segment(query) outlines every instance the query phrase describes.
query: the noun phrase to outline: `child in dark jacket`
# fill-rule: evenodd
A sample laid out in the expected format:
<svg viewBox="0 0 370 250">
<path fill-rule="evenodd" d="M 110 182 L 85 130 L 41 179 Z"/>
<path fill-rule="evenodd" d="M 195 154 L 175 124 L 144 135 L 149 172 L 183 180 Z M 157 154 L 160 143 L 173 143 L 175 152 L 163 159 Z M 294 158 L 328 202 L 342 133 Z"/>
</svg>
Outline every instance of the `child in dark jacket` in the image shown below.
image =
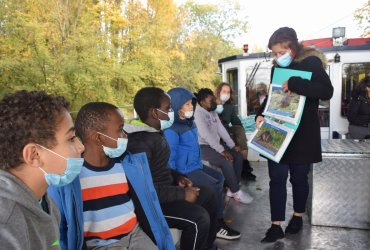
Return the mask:
<svg viewBox="0 0 370 250">
<path fill-rule="evenodd" d="M 194 187 L 192 182 L 183 175 L 169 168 L 168 163 L 170 156 L 170 149 L 162 132 L 165 129 L 171 126 L 173 122 L 174 114 L 171 108 L 171 98 L 161 89 L 153 87 L 148 87 L 139 90 L 134 99 L 134 107 L 140 119 L 125 125 L 124 129 L 128 134 L 129 141 L 128 146 L 129 151 L 135 153 L 143 152 L 147 154 L 154 185 L 157 191 L 161 207 L 169 226 L 182 230 L 180 245 L 181 249 L 207 249 L 212 247 L 215 238 L 217 222 L 216 217 L 216 206 L 215 193 L 209 187 L 203 186 Z"/>
<path fill-rule="evenodd" d="M 62 221 L 60 227 L 62 249 L 108 249 L 113 248 L 118 249 L 174 249 L 169 229 L 161 211 L 151 178 L 146 156 L 142 154 L 131 154 L 126 152 L 127 142 L 127 137 L 123 130 L 124 120 L 122 114 L 118 108 L 112 104 L 101 102 L 92 102 L 83 106 L 77 115 L 76 122 L 76 133 L 85 145 L 84 162 L 80 175 L 71 184 L 61 188 L 49 188 L 48 192 L 56 202 L 62 214 Z"/>
<path fill-rule="evenodd" d="M 217 195 L 217 216 L 219 224 L 216 237 L 224 239 L 231 240 L 240 238 L 240 233 L 226 225 L 223 218 L 224 203 L 223 198 L 223 190 L 224 178 L 222 173 L 202 164 L 200 148 L 198 141 L 198 133 L 197 128 L 194 122 L 194 113 L 196 102 L 195 96 L 189 91 L 183 88 L 179 87 L 167 91 L 171 98 L 171 106 L 174 111 L 174 122 L 172 126 L 164 131 L 166 138 L 171 150 L 169 165 L 173 169 L 185 175 L 196 185 L 206 185 L 212 188 Z"/>
</svg>

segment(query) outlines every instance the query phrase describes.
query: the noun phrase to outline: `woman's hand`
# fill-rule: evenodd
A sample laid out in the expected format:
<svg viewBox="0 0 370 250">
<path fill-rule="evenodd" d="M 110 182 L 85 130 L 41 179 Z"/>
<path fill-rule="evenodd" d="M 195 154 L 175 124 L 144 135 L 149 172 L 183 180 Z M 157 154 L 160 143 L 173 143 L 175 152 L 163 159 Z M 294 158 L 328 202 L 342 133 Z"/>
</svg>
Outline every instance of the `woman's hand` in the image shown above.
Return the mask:
<svg viewBox="0 0 370 250">
<path fill-rule="evenodd" d="M 288 96 L 291 96 L 291 91 L 289 89 L 288 85 L 288 81 L 285 81 L 282 85 L 282 89 L 284 93 L 287 93 L 288 91 Z"/>
<path fill-rule="evenodd" d="M 256 120 L 256 128 L 259 129 L 261 125 L 261 123 L 265 121 L 265 118 L 262 116 L 258 116 Z"/>
</svg>

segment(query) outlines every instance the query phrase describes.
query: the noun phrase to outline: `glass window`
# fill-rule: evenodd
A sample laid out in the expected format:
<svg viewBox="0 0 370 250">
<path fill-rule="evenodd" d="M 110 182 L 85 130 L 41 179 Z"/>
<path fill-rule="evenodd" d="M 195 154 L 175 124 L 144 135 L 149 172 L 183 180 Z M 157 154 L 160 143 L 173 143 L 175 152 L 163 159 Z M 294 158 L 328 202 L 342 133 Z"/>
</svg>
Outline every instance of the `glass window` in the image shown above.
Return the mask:
<svg viewBox="0 0 370 250">
<path fill-rule="evenodd" d="M 342 83 L 341 106 L 341 114 L 343 117 L 347 117 L 348 107 L 349 101 L 350 103 L 352 93 L 355 88 L 357 85 L 365 76 L 370 75 L 370 62 L 365 62 L 367 63 L 361 63 L 343 64 L 342 73 Z"/>
<path fill-rule="evenodd" d="M 227 70 L 227 82 L 232 86 L 234 98 L 234 103 L 235 111 L 236 109 L 239 113 L 238 103 L 239 105 L 238 91 L 238 70 L 236 69 L 230 69 L 232 70 Z"/>
<path fill-rule="evenodd" d="M 261 66 L 257 64 L 253 67 L 247 68 L 246 75 L 246 89 L 247 111 L 247 115 L 253 115 L 257 113 L 265 97 L 267 96 L 270 82 L 271 67 Z"/>
</svg>

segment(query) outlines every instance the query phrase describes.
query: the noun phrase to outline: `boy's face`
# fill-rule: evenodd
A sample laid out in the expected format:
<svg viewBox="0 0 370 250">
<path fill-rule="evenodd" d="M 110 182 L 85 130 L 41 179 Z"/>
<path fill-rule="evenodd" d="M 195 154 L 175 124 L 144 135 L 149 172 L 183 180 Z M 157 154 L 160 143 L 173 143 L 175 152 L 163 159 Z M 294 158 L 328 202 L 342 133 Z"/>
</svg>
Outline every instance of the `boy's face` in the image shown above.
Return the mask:
<svg viewBox="0 0 370 250">
<path fill-rule="evenodd" d="M 212 102 L 216 102 L 216 99 L 214 95 L 207 95 L 207 97 L 201 101 L 201 106 L 205 109 L 209 111 L 210 111 L 212 106 Z"/>
<path fill-rule="evenodd" d="M 62 156 L 66 158 L 80 158 L 83 151 L 84 151 L 84 147 L 75 134 L 75 131 L 72 119 L 68 111 L 62 113 L 62 117 L 60 121 L 57 125 L 56 132 L 55 130 L 56 145 L 49 149 Z M 58 174 L 63 174 L 66 168 L 67 162 L 66 160 L 46 150 L 42 149 L 39 152 L 40 158 L 42 162 L 42 167 L 47 173 Z"/>
<path fill-rule="evenodd" d="M 125 138 L 128 136 L 124 133 L 123 129 L 124 123 L 124 119 L 122 114 L 120 110 L 117 109 L 113 111 L 109 111 L 109 121 L 105 122 L 105 131 L 98 131 L 110 137 L 116 139 L 121 138 Z M 115 141 L 105 136 L 99 134 L 100 140 L 104 146 L 112 148 L 117 148 L 117 141 Z"/>
<path fill-rule="evenodd" d="M 180 118 L 180 119 L 184 119 L 185 117 L 185 112 L 189 112 L 193 111 L 193 108 L 192 99 L 189 100 L 183 104 L 181 108 L 178 112 L 178 114 Z"/>
<path fill-rule="evenodd" d="M 160 120 L 169 120 L 169 117 L 166 113 L 170 112 L 172 110 L 171 107 L 171 102 L 170 98 L 167 94 L 163 94 L 162 98 L 161 99 L 160 106 L 158 109 L 154 109 L 155 114 L 156 112 L 156 117 L 155 117 L 158 121 L 158 126 L 160 123 L 159 119 Z M 161 110 L 162 112 L 158 111 Z"/>
</svg>

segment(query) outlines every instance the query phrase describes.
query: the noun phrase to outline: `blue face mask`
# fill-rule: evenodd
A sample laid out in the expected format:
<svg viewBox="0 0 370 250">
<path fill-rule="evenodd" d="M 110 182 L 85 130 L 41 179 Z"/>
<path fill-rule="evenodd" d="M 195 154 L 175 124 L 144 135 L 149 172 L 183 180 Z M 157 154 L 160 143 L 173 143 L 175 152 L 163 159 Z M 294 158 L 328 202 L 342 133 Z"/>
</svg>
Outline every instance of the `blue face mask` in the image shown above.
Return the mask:
<svg viewBox="0 0 370 250">
<path fill-rule="evenodd" d="M 102 133 L 98 132 L 100 134 L 104 136 L 117 142 L 117 148 L 113 148 L 107 147 L 103 145 L 103 150 L 106 155 L 110 158 L 116 158 L 120 156 L 125 152 L 127 148 L 128 140 L 127 138 L 118 138 L 117 140 Z"/>
<path fill-rule="evenodd" d="M 276 59 L 277 64 L 281 67 L 288 67 L 291 63 L 293 61 L 293 57 L 291 56 L 289 52 L 286 52 L 285 54 Z"/>
<path fill-rule="evenodd" d="M 170 120 L 164 120 L 158 119 L 160 120 L 160 124 L 161 130 L 164 130 L 172 126 L 172 125 L 174 121 L 174 111 L 171 111 L 167 113 L 159 109 L 156 109 L 159 111 L 167 115 L 168 115 L 169 119 Z"/>
<path fill-rule="evenodd" d="M 46 173 L 46 171 L 41 168 L 40 169 L 44 174 L 47 184 L 52 186 L 59 187 L 64 186 L 72 182 L 80 173 L 83 165 L 84 159 L 82 158 L 66 158 L 60 155 L 55 152 L 40 145 L 37 145 L 48 151 L 66 160 L 67 162 L 67 166 L 63 174 L 54 174 Z"/>
<path fill-rule="evenodd" d="M 223 112 L 224 108 L 222 104 L 217 105 L 217 108 L 215 109 L 216 113 L 221 114 Z"/>
</svg>

